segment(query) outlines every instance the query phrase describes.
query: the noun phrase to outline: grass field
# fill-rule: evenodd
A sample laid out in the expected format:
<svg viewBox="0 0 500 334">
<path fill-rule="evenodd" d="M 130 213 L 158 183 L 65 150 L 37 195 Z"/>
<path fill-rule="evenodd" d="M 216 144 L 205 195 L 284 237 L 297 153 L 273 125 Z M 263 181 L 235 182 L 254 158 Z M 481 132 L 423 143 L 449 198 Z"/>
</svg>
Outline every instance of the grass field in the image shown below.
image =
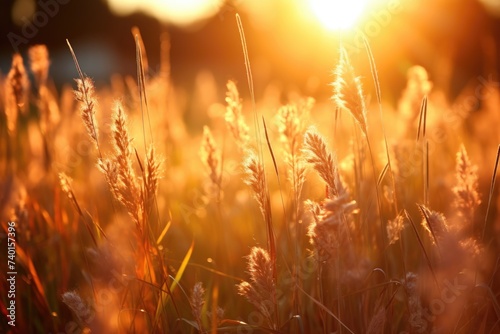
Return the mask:
<svg viewBox="0 0 500 334">
<path fill-rule="evenodd" d="M 78 50 L 68 49 L 75 58 L 74 81 L 57 90 L 48 76 L 50 57 L 44 45 L 33 46 L 25 59 L 14 54 L 9 74 L 0 77 L 0 201 L 2 237 L 1 332 L 14 333 L 490 333 L 500 332 L 500 197 L 495 183 L 500 139 L 499 85 L 486 74 L 452 101 L 434 86 L 425 69 L 416 65 L 408 69 L 408 81 L 396 107 L 386 103 L 379 87 L 377 70 L 367 40 L 364 51 L 372 72 L 357 73 L 346 50 L 339 46 L 338 58 L 332 61 L 332 98 L 322 100 L 292 92 L 283 92 L 270 83 L 261 96 L 254 96 L 250 62 L 245 51 L 240 63 L 247 66 L 248 83 L 228 81 L 226 87 L 217 87 L 212 80 L 202 80 L 194 93 L 182 95 L 169 78 L 170 64 L 165 56 L 157 73 L 149 70 L 140 35 L 136 34 L 138 77 L 114 76 L 109 86 L 98 89 L 78 64 Z M 197 113 L 185 113 L 187 104 Z"/>
</svg>

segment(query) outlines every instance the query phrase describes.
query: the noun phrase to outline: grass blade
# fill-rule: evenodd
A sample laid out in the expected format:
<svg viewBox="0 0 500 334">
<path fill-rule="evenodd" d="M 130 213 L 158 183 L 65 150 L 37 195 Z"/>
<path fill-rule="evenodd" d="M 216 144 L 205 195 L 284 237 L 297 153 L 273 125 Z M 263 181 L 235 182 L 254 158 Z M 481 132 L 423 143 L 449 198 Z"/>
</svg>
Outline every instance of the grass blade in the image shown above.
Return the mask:
<svg viewBox="0 0 500 334">
<path fill-rule="evenodd" d="M 427 100 L 429 99 L 425 95 L 422 101 L 419 116 L 419 122 L 417 132 L 417 142 L 419 141 L 421 132 L 423 132 L 422 136 L 425 136 L 426 121 L 427 107 Z"/>
<path fill-rule="evenodd" d="M 490 185 L 490 187 L 488 199 L 488 203 L 485 216 L 485 220 L 483 228 L 481 240 L 484 241 L 485 234 L 487 222 L 491 205 L 491 203 L 494 191 L 496 180 L 497 171 L 500 158 L 500 146 L 499 144 L 497 151 L 496 159 L 495 162 L 494 169 Z"/>
<path fill-rule="evenodd" d="M 171 286 L 168 285 L 168 282 L 163 283 L 162 292 L 160 296 L 160 299 L 157 306 L 154 323 L 158 323 L 161 316 L 161 311 L 167 304 L 172 294 L 179 282 L 182 277 L 187 266 L 190 260 L 194 247 L 194 240 L 193 240 L 187 252 L 183 259 Z"/>
<path fill-rule="evenodd" d="M 433 268 L 429 257 L 426 251 L 422 240 L 419 234 L 415 224 L 413 220 L 407 212 L 405 209 L 404 211 L 407 218 L 410 222 L 419 244 L 421 248 L 425 258 L 428 266 L 431 272 L 437 287 L 440 289 L 440 285 L 439 284 Z"/>
</svg>

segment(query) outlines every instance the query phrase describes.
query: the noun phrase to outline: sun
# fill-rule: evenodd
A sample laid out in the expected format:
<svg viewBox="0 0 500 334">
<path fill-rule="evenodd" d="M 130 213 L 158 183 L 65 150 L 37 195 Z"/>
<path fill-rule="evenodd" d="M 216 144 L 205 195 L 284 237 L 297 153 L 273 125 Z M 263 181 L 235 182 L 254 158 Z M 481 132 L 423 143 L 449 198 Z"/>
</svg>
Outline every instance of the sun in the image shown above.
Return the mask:
<svg viewBox="0 0 500 334">
<path fill-rule="evenodd" d="M 329 30 L 343 30 L 348 29 L 354 26 L 366 8 L 368 3 L 371 0 L 308 0 L 310 9 L 320 22 Z"/>
</svg>

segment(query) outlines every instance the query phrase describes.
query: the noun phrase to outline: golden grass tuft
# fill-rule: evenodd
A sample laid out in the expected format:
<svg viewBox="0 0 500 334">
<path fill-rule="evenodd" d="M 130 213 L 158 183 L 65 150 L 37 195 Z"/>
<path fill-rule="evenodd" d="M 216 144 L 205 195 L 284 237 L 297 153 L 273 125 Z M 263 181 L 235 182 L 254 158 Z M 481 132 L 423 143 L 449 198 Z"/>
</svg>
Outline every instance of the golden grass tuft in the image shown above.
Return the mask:
<svg viewBox="0 0 500 334">
<path fill-rule="evenodd" d="M 412 272 L 408 272 L 404 280 L 404 287 L 406 292 L 408 309 L 408 323 L 412 331 L 420 332 L 424 332 L 429 329 L 428 326 L 428 322 L 424 319 L 423 315 L 424 310 L 422 306 L 420 293 L 420 289 L 418 285 L 419 281 L 419 276 Z"/>
<path fill-rule="evenodd" d="M 259 247 L 253 247 L 248 258 L 248 272 L 250 275 L 251 281 L 238 284 L 238 293 L 247 298 L 248 301 L 253 304 L 264 317 L 269 327 L 277 330 L 277 324 L 275 320 L 276 292 L 276 288 L 273 277 L 273 264 L 267 251 Z"/>
<path fill-rule="evenodd" d="M 443 214 L 429 209 L 423 205 L 418 205 L 420 211 L 423 217 L 422 221 L 422 225 L 428 233 L 431 240 L 436 244 L 448 236 L 448 224 L 446 219 Z"/>
<path fill-rule="evenodd" d="M 252 151 L 248 151 L 247 156 L 243 164 L 244 168 L 246 174 L 245 183 L 250 186 L 254 193 L 254 196 L 257 201 L 259 205 L 260 210 L 264 219 L 266 223 L 272 222 L 271 215 L 271 207 L 267 184 L 264 167 L 263 163 L 259 159 L 256 154 Z"/>
<path fill-rule="evenodd" d="M 334 72 L 335 76 L 335 80 L 332 84 L 334 90 L 334 94 L 332 98 L 338 108 L 349 112 L 354 118 L 359 125 L 365 136 L 367 136 L 368 123 L 367 125 L 366 107 L 363 93 L 361 80 L 359 76 L 356 76 L 348 55 L 346 50 L 342 47 L 340 49 L 340 57 L 339 62 Z"/>
<path fill-rule="evenodd" d="M 311 127 L 306 132 L 304 136 L 304 145 L 305 159 L 307 163 L 311 164 L 316 171 L 326 183 L 328 188 L 328 197 L 332 197 L 341 196 L 345 191 L 338 172 L 338 165 L 336 156 L 328 150 L 326 143 L 323 137 L 319 134 L 315 128 Z"/>
<path fill-rule="evenodd" d="M 116 168 L 107 168 L 103 171 L 113 170 L 117 176 L 107 176 L 108 180 L 111 180 L 110 187 L 117 190 L 114 195 L 118 195 L 117 199 L 126 207 L 129 214 L 137 225 L 141 226 L 143 219 L 142 215 L 144 210 L 141 199 L 141 192 L 134 169 L 132 165 L 132 151 L 131 140 L 126 123 L 126 116 L 123 110 L 121 103 L 117 102 L 114 108 L 112 131 L 113 144 L 115 152 L 114 161 Z"/>
<path fill-rule="evenodd" d="M 221 166 L 220 168 L 221 160 L 220 153 L 214 140 L 210 130 L 207 126 L 204 126 L 203 131 L 203 136 L 199 154 L 202 161 L 208 169 L 211 182 L 215 186 L 219 188 L 222 180 L 221 171 Z"/>
<path fill-rule="evenodd" d="M 301 102 L 299 105 L 295 104 L 286 105 L 279 108 L 276 121 L 281 142 L 285 144 L 284 153 L 285 157 L 285 161 L 288 165 L 287 172 L 288 179 L 292 185 L 294 196 L 295 206 L 298 206 L 305 178 L 306 166 L 305 166 L 302 152 L 304 133 L 305 135 L 307 120 L 315 101 L 311 97 L 306 100 Z M 298 208 L 296 208 L 296 215 L 298 215 Z"/>
<path fill-rule="evenodd" d="M 462 226 L 454 226 L 459 229 L 468 228 L 473 228 L 474 224 L 474 218 L 475 212 L 481 202 L 481 201 L 478 191 L 478 184 L 477 167 L 471 163 L 464 145 L 462 144 L 456 156 L 456 169 L 455 173 L 456 177 L 456 185 L 452 189 L 455 196 L 454 206 L 457 210 L 458 216 L 461 221 Z"/>
<path fill-rule="evenodd" d="M 242 150 L 248 147 L 250 139 L 248 126 L 245 121 L 242 112 L 242 105 L 238 90 L 236 84 L 231 80 L 227 82 L 227 91 L 225 100 L 227 104 L 225 116 L 225 120 L 227 125 L 238 145 Z"/>
<path fill-rule="evenodd" d="M 203 332 L 202 310 L 205 303 L 205 290 L 201 282 L 197 282 L 192 289 L 190 299 L 190 303 L 193 315 L 198 326 L 198 331 Z"/>
<path fill-rule="evenodd" d="M 386 227 L 389 243 L 389 245 L 394 244 L 398 239 L 399 241 L 401 233 L 403 230 L 405 225 L 404 224 L 404 216 L 400 213 L 396 218 L 389 220 Z"/>
<path fill-rule="evenodd" d="M 149 203 L 155 198 L 158 190 L 160 177 L 161 177 L 161 171 L 162 159 L 158 157 L 154 145 L 150 145 L 146 156 L 145 185 L 146 202 Z"/>
<path fill-rule="evenodd" d="M 81 105 L 80 110 L 82 119 L 87 132 L 92 141 L 97 148 L 99 148 L 98 141 L 99 133 L 98 128 L 98 124 L 95 116 L 96 110 L 97 101 L 94 96 L 94 83 L 90 78 L 86 77 L 83 79 L 75 79 L 77 86 L 77 90 L 75 90 L 75 98 Z"/>
<path fill-rule="evenodd" d="M 14 133 L 16 131 L 19 113 L 25 113 L 28 95 L 29 83 L 27 74 L 23 62 L 23 57 L 19 54 L 14 54 L 12 60 L 12 65 L 7 77 L 5 88 L 5 112 L 7 120 L 7 128 L 10 133 Z"/>
</svg>

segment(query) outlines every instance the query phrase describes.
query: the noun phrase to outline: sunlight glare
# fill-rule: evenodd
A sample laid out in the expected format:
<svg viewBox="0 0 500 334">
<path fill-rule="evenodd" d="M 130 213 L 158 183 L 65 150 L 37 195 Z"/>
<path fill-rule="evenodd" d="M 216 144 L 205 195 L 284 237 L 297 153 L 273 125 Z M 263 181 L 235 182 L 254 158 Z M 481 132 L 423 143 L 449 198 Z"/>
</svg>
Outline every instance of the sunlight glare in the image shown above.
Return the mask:
<svg viewBox="0 0 500 334">
<path fill-rule="evenodd" d="M 206 19 L 213 15 L 219 10 L 220 4 L 220 0 L 185 0 L 181 1 L 175 0 L 107 0 L 113 12 L 119 15 L 127 15 L 137 11 L 141 11 L 147 14 L 155 17 L 162 21 L 175 24 L 181 26 L 188 26 L 200 20 Z"/>
<path fill-rule="evenodd" d="M 354 26 L 356 22 L 366 8 L 367 4 L 370 0 L 349 0 L 345 1 L 333 0 L 308 0 L 310 8 L 319 21 L 329 30 L 341 30 L 348 29 Z"/>
</svg>

